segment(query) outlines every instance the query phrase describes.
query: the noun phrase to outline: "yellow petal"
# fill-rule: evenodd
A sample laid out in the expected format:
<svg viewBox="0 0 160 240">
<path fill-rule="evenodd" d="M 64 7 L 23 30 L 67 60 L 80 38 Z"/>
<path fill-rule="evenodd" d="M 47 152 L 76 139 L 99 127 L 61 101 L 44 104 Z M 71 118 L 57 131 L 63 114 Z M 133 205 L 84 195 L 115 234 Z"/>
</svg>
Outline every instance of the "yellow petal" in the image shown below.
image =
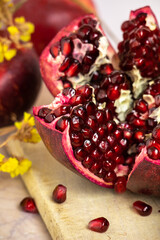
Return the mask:
<svg viewBox="0 0 160 240">
<path fill-rule="evenodd" d="M 11 49 L 7 51 L 4 53 L 5 60 L 6 59 L 8 61 L 10 61 L 14 56 L 15 58 L 15 56 L 17 52 L 17 50 L 15 49 Z"/>
<path fill-rule="evenodd" d="M 27 30 L 28 34 L 34 33 L 33 32 L 35 31 L 35 27 L 34 24 L 30 23 L 32 22 L 27 22 L 26 24 L 28 28 L 28 32 Z"/>
<path fill-rule="evenodd" d="M 4 60 L 4 56 L 2 52 L 0 52 L 0 62 L 1 64 Z"/>
<path fill-rule="evenodd" d="M 30 113 L 24 112 L 24 121 L 27 122 L 28 122 L 29 118 L 30 120 L 31 114 Z"/>
<path fill-rule="evenodd" d="M 4 52 L 8 51 L 8 47 L 9 49 L 8 45 L 4 44 L 2 46 L 2 51 Z"/>
<path fill-rule="evenodd" d="M 1 171 L 5 172 L 9 172 L 7 173 L 14 171 L 18 166 L 18 160 L 15 158 L 9 158 L 7 162 L 3 163 L 1 166 Z"/>
<path fill-rule="evenodd" d="M 4 155 L 0 153 L 0 162 L 2 162 L 5 157 Z"/>
<path fill-rule="evenodd" d="M 15 122 L 14 124 L 17 129 L 21 129 L 22 125 L 22 122 Z"/>
<path fill-rule="evenodd" d="M 10 34 L 11 35 L 15 35 L 19 33 L 19 31 L 17 27 L 15 26 L 9 26 L 7 29 Z"/>
<path fill-rule="evenodd" d="M 17 23 L 21 23 L 19 24 L 25 23 L 25 19 L 22 15 L 21 17 L 17 17 L 13 20 Z"/>
<path fill-rule="evenodd" d="M 27 42 L 31 40 L 31 36 L 29 34 L 25 34 L 20 36 L 20 40 L 24 42 Z"/>
</svg>

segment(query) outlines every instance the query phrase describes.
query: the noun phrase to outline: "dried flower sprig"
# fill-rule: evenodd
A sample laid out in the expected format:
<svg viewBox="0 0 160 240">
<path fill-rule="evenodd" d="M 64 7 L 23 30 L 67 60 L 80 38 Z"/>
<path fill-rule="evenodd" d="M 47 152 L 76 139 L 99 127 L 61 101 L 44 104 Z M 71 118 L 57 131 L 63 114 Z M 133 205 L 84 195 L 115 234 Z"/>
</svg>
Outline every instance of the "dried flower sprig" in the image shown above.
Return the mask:
<svg viewBox="0 0 160 240">
<path fill-rule="evenodd" d="M 27 48 L 31 48 L 32 46 L 31 39 L 31 35 L 34 31 L 34 25 L 30 22 L 26 22 L 25 18 L 23 17 L 19 17 L 13 18 L 13 14 L 15 7 L 14 3 L 13 3 L 9 0 L 0 0 L 0 30 L 2 34 L 1 33 L 0 40 L 0 63 L 4 61 L 5 60 L 10 61 L 17 53 L 18 49 Z"/>
<path fill-rule="evenodd" d="M 14 125 L 14 129 L 16 129 L 16 132 L 15 132 L 8 137 L 0 146 L 0 148 L 6 145 L 7 145 L 8 142 L 14 140 L 18 140 L 22 142 L 37 143 L 41 140 L 36 128 L 35 127 L 34 117 L 30 114 L 25 112 L 23 120 L 19 122 L 15 122 Z M 0 171 L 10 173 L 11 178 L 12 177 L 15 177 L 19 175 L 23 175 L 26 171 L 28 171 L 32 164 L 32 162 L 22 156 L 20 157 L 15 156 L 7 158 L 4 155 L 0 154 Z M 10 129 L 13 130 L 12 126 Z M 5 133 L 7 132 L 5 131 L 4 131 Z"/>
</svg>

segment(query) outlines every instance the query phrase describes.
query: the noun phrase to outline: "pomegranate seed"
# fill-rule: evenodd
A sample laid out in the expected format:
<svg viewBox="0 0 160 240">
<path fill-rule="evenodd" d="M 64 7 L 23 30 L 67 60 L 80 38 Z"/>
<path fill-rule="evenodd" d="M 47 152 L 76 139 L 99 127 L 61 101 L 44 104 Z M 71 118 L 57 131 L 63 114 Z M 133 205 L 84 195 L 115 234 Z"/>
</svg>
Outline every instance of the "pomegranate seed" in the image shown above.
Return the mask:
<svg viewBox="0 0 160 240">
<path fill-rule="evenodd" d="M 117 129 L 114 131 L 114 135 L 117 140 L 120 140 L 118 139 L 122 138 L 123 132 L 121 129 Z"/>
<path fill-rule="evenodd" d="M 98 147 L 101 152 L 104 153 L 109 150 L 109 143 L 104 139 L 99 143 Z"/>
<path fill-rule="evenodd" d="M 99 143 L 101 139 L 100 135 L 96 132 L 95 132 L 92 137 L 92 139 L 93 143 L 97 146 Z"/>
<path fill-rule="evenodd" d="M 112 147 L 116 144 L 116 140 L 117 140 L 113 134 L 107 136 L 107 140 L 110 146 Z"/>
<path fill-rule="evenodd" d="M 76 92 L 77 91 L 73 88 L 70 87 L 68 88 L 63 89 L 62 94 L 65 96 L 71 97 L 75 96 Z"/>
<path fill-rule="evenodd" d="M 153 138 L 160 143 L 160 125 L 158 125 L 153 129 L 152 136 Z"/>
<path fill-rule="evenodd" d="M 135 131 L 133 136 L 134 140 L 138 142 L 142 142 L 145 138 L 145 133 L 143 131 L 139 130 Z"/>
<path fill-rule="evenodd" d="M 115 183 L 117 176 L 116 178 L 116 173 L 113 171 L 107 171 L 105 176 L 104 179 L 107 183 L 108 182 Z"/>
<path fill-rule="evenodd" d="M 83 149 L 85 148 L 79 147 L 74 150 L 74 154 L 75 158 L 79 161 L 82 161 L 86 158 L 87 154 L 87 152 Z"/>
<path fill-rule="evenodd" d="M 106 124 L 107 129 L 108 133 L 109 133 L 116 129 L 116 123 L 113 121 L 108 121 Z"/>
<path fill-rule="evenodd" d="M 105 122 L 105 112 L 102 110 L 97 110 L 96 113 L 96 115 L 95 115 L 98 123 L 101 124 Z"/>
<path fill-rule="evenodd" d="M 92 27 L 89 25 L 85 24 L 79 28 L 77 34 L 80 39 L 85 40 L 89 40 L 90 36 L 90 34 L 92 31 Z"/>
<path fill-rule="evenodd" d="M 107 75 L 111 74 L 114 70 L 113 66 L 111 65 L 113 64 L 103 64 L 105 65 L 101 65 L 100 69 L 100 73 L 106 75 Z"/>
<path fill-rule="evenodd" d="M 20 203 L 20 205 L 23 211 L 31 213 L 38 213 L 38 210 L 35 203 L 34 199 L 30 197 L 27 197 L 23 199 Z"/>
<path fill-rule="evenodd" d="M 64 37 L 61 39 L 61 51 L 63 55 L 67 56 L 72 54 L 73 48 L 74 47 L 73 44 L 72 40 L 70 38 Z"/>
<path fill-rule="evenodd" d="M 54 43 L 51 47 L 50 50 L 51 55 L 55 58 L 58 56 L 60 51 L 60 47 L 59 42 Z"/>
<path fill-rule="evenodd" d="M 98 135 L 102 138 L 106 135 L 107 128 L 106 125 L 101 125 L 97 130 Z"/>
<path fill-rule="evenodd" d="M 80 131 L 81 130 L 83 125 L 84 125 L 84 122 L 80 117 L 76 116 L 72 116 L 71 119 L 71 123 L 70 121 L 71 127 L 71 129 L 78 131 Z"/>
<path fill-rule="evenodd" d="M 64 72 L 67 70 L 73 61 L 73 59 L 68 57 L 67 58 L 66 57 L 59 68 L 59 71 Z"/>
<path fill-rule="evenodd" d="M 124 193 L 126 190 L 126 177 L 122 176 L 123 177 L 117 177 L 117 179 L 114 185 L 114 190 L 118 193 Z"/>
<path fill-rule="evenodd" d="M 81 131 L 83 136 L 86 140 L 86 138 L 90 139 L 91 138 L 93 134 L 93 130 L 92 129 L 88 127 L 84 127 L 84 129 L 83 127 Z"/>
<path fill-rule="evenodd" d="M 91 172 L 95 174 L 97 174 L 99 171 L 101 167 L 101 164 L 96 162 L 94 163 L 93 164 L 90 169 Z"/>
<path fill-rule="evenodd" d="M 45 107 L 41 108 L 38 112 L 38 116 L 41 118 L 47 117 L 45 116 L 50 113 L 52 110 L 48 108 Z"/>
<path fill-rule="evenodd" d="M 90 230 L 101 233 L 106 232 L 109 226 L 109 223 L 107 219 L 103 217 L 99 217 L 99 218 L 94 219 L 89 222 L 88 227 Z"/>
<path fill-rule="evenodd" d="M 110 109 L 106 109 L 106 121 L 113 120 L 113 118 L 112 111 Z"/>
<path fill-rule="evenodd" d="M 74 108 L 72 112 L 72 115 L 75 115 L 83 119 L 84 120 L 85 120 L 87 116 L 87 112 L 84 106 L 78 106 Z"/>
<path fill-rule="evenodd" d="M 57 118 L 58 117 L 62 115 L 66 115 L 64 114 L 70 113 L 71 109 L 71 106 L 66 104 L 67 105 L 62 105 L 56 109 L 54 110 L 54 114 Z"/>
<path fill-rule="evenodd" d="M 100 159 L 101 155 L 101 154 L 98 149 L 96 149 L 91 153 L 91 157 L 93 157 L 93 159 L 98 160 L 96 159 Z"/>
<path fill-rule="evenodd" d="M 102 168 L 100 168 L 98 172 L 95 174 L 100 178 L 104 178 L 106 174 L 106 171 Z"/>
<path fill-rule="evenodd" d="M 88 115 L 94 115 L 96 110 L 96 105 L 92 102 L 87 102 L 85 105 L 86 110 Z"/>
<path fill-rule="evenodd" d="M 107 160 L 103 161 L 103 166 L 106 171 L 113 171 L 115 169 L 116 165 L 116 164 L 113 160 L 109 159 L 105 159 Z"/>
<path fill-rule="evenodd" d="M 84 97 L 81 95 L 74 95 L 74 96 L 70 98 L 70 103 L 73 107 L 74 106 L 84 103 L 85 101 Z"/>
<path fill-rule="evenodd" d="M 119 87 L 118 85 L 114 86 L 109 86 L 107 90 L 107 95 L 109 99 L 113 101 L 119 98 L 120 94 Z"/>
<path fill-rule="evenodd" d="M 65 116 L 63 116 L 57 121 L 56 125 L 56 129 L 62 132 L 65 130 L 68 125 L 70 121 L 70 118 Z"/>
<path fill-rule="evenodd" d="M 83 137 L 81 133 L 79 132 L 71 132 L 70 135 L 71 143 L 73 147 L 78 147 L 82 146 L 83 142 Z"/>
<path fill-rule="evenodd" d="M 94 159 L 92 157 L 88 156 L 83 160 L 82 165 L 86 168 L 91 168 L 91 167 L 94 163 Z"/>
<path fill-rule="evenodd" d="M 98 88 L 98 91 L 96 95 L 96 101 L 100 103 L 106 102 L 108 98 L 108 96 L 105 89 L 100 88 L 99 90 Z"/>
<path fill-rule="evenodd" d="M 60 184 L 58 185 L 57 185 L 53 191 L 52 196 L 53 200 L 57 203 L 63 203 L 66 199 L 67 189 L 64 185 Z"/>
<path fill-rule="evenodd" d="M 147 153 L 150 158 L 154 160 L 156 160 L 160 159 L 160 152 L 159 151 L 156 147 L 152 146 L 154 147 L 148 147 L 147 149 Z"/>
<path fill-rule="evenodd" d="M 133 204 L 133 208 L 137 211 L 139 215 L 143 216 L 147 216 L 151 214 L 152 210 L 152 207 L 144 202 L 142 201 L 135 201 Z"/>
<path fill-rule="evenodd" d="M 85 151 L 89 152 L 93 151 L 94 147 L 93 142 L 88 139 L 87 138 L 84 142 L 84 147 Z"/>
<path fill-rule="evenodd" d="M 87 24 L 95 28 L 97 24 L 97 21 L 89 17 L 87 17 L 83 19 L 82 20 L 79 25 L 80 26 L 85 25 L 83 24 Z"/>
<path fill-rule="evenodd" d="M 76 93 L 83 96 L 86 100 L 90 99 L 90 98 L 92 95 L 92 89 L 89 85 L 85 85 L 83 86 L 82 86 L 78 88 Z"/>
<path fill-rule="evenodd" d="M 119 164 L 123 164 L 125 162 L 124 157 L 125 156 L 120 155 L 122 156 L 117 156 L 115 159 L 115 161 L 117 165 Z"/>
<path fill-rule="evenodd" d="M 87 125 L 92 129 L 95 130 L 97 126 L 97 122 L 95 116 L 89 116 L 87 119 L 87 123 L 86 121 Z"/>
<path fill-rule="evenodd" d="M 81 65 L 79 61 L 75 59 L 74 59 L 73 63 L 72 63 L 66 71 L 67 72 L 65 72 L 67 77 L 71 77 L 79 75 L 78 74 L 81 70 Z"/>
<path fill-rule="evenodd" d="M 56 117 L 54 113 L 51 112 L 44 117 L 44 121 L 47 123 L 51 123 Z"/>
<path fill-rule="evenodd" d="M 148 108 L 148 104 L 143 100 L 141 99 L 136 102 L 135 110 L 141 113 L 143 113 L 147 112 Z"/>
</svg>

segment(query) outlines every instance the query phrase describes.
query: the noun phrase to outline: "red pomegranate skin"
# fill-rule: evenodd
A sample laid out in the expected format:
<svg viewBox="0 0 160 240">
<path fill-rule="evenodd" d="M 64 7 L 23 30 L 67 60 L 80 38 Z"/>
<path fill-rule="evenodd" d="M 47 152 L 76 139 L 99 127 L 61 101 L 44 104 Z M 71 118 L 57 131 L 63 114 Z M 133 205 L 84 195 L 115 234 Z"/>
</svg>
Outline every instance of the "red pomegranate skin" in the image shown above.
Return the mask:
<svg viewBox="0 0 160 240">
<path fill-rule="evenodd" d="M 12 124 L 15 120 L 19 120 L 23 116 L 23 112 L 29 110 L 32 106 L 37 96 L 40 89 L 41 83 L 41 77 L 39 67 L 38 59 L 37 55 L 33 49 L 28 50 L 23 50 L 19 51 L 17 55 L 13 59 L 9 61 L 5 61 L 0 64 L 0 127 L 6 126 Z"/>
<path fill-rule="evenodd" d="M 81 0 L 79 4 L 72 0 L 28 0 L 16 11 L 15 16 L 23 16 L 25 17 L 27 21 L 31 21 L 35 26 L 35 31 L 32 35 L 32 41 L 37 52 L 40 55 L 45 46 L 50 42 L 52 38 L 56 35 L 59 30 L 71 22 L 72 20 L 89 12 L 95 12 L 93 4 L 90 0 L 86 1 L 86 2 Z M 84 7 L 81 6 L 83 3 Z M 17 0 L 14 2 L 18 2 Z"/>
<path fill-rule="evenodd" d="M 146 152 L 146 148 L 145 147 L 137 157 L 135 163 L 131 172 L 128 177 L 127 188 L 133 192 L 150 195 L 159 196 L 160 196 L 160 159 L 158 160 L 153 160 L 149 158 Z"/>
</svg>

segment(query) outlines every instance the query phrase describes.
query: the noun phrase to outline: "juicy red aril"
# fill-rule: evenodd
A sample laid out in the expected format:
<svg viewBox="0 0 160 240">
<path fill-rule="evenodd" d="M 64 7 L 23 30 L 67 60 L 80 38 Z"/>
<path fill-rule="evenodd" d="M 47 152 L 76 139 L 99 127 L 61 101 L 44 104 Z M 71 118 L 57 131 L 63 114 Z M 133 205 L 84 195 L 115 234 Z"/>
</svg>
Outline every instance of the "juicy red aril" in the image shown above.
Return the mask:
<svg viewBox="0 0 160 240">
<path fill-rule="evenodd" d="M 111 65 L 113 64 L 103 64 L 105 65 L 101 65 L 100 69 L 100 73 L 106 75 L 107 75 L 111 74 L 114 70 L 113 66 Z"/>
<path fill-rule="evenodd" d="M 114 185 L 114 190 L 118 193 L 122 193 L 126 191 L 126 179 L 123 175 L 123 177 L 117 177 L 117 179 Z"/>
<path fill-rule="evenodd" d="M 56 117 L 54 113 L 51 112 L 44 117 L 44 121 L 47 123 L 51 123 Z"/>
<path fill-rule="evenodd" d="M 64 89 L 63 88 L 62 94 L 65 96 L 71 97 L 75 96 L 76 92 L 77 91 L 73 88 L 69 87 Z"/>
<path fill-rule="evenodd" d="M 152 136 L 153 138 L 160 143 L 160 125 L 158 125 L 153 129 Z"/>
<path fill-rule="evenodd" d="M 139 215 L 143 216 L 147 216 L 151 214 L 152 210 L 152 207 L 144 202 L 140 201 L 135 201 L 133 204 L 133 208 L 137 211 Z"/>
<path fill-rule="evenodd" d="M 77 34 L 80 39 L 85 40 L 89 40 L 89 36 L 92 31 L 92 27 L 86 24 L 86 25 L 81 26 L 78 30 Z"/>
<path fill-rule="evenodd" d="M 83 142 L 83 137 L 81 133 L 79 132 L 71 132 L 70 135 L 71 143 L 73 147 L 78 147 L 82 146 Z"/>
<path fill-rule="evenodd" d="M 79 87 L 76 92 L 77 94 L 82 95 L 85 99 L 89 100 L 89 99 L 92 95 L 92 89 L 89 85 L 85 85 L 80 87 Z"/>
<path fill-rule="evenodd" d="M 56 129 L 62 132 L 65 130 L 68 125 L 70 121 L 70 118 L 65 116 L 63 116 L 57 121 L 56 125 Z"/>
<path fill-rule="evenodd" d="M 59 71 L 64 72 L 67 70 L 73 61 L 73 59 L 69 57 L 66 57 L 59 68 Z"/>
<path fill-rule="evenodd" d="M 51 55 L 55 58 L 59 55 L 60 50 L 60 46 L 58 42 L 57 42 L 51 46 L 50 51 Z"/>
<path fill-rule="evenodd" d="M 109 99 L 113 101 L 114 100 L 118 99 L 120 95 L 119 86 L 117 85 L 115 86 L 109 86 L 107 90 L 107 95 Z"/>
<path fill-rule="evenodd" d="M 81 131 L 83 136 L 85 139 L 88 138 L 90 139 L 91 138 L 93 134 L 93 130 L 89 127 L 85 126 L 87 127 L 83 127 Z"/>
<path fill-rule="evenodd" d="M 96 146 L 99 144 L 101 138 L 99 134 L 96 132 L 95 132 L 92 137 L 92 140 Z"/>
<path fill-rule="evenodd" d="M 103 166 L 106 171 L 111 171 L 115 169 L 116 165 L 116 164 L 113 160 L 109 159 L 105 159 L 107 160 L 103 161 Z"/>
<path fill-rule="evenodd" d="M 96 110 L 96 105 L 92 102 L 87 102 L 85 105 L 86 110 L 88 115 L 94 115 Z"/>
<path fill-rule="evenodd" d="M 82 19 L 80 23 L 79 22 L 79 26 L 81 26 L 85 24 L 87 24 L 95 28 L 97 24 L 97 21 L 89 17 L 85 17 L 87 18 Z"/>
<path fill-rule="evenodd" d="M 147 153 L 150 158 L 154 160 L 156 160 L 160 159 L 160 152 L 159 151 L 156 147 L 152 146 L 151 147 L 147 147 Z"/>
<path fill-rule="evenodd" d="M 101 218 L 97 218 L 90 221 L 88 225 L 88 228 L 93 231 L 101 233 L 106 232 L 109 226 L 109 223 L 107 219 L 103 217 L 99 217 Z"/>
<path fill-rule="evenodd" d="M 105 122 L 105 112 L 102 110 L 97 110 L 96 113 L 96 118 L 98 123 L 101 124 Z"/>
<path fill-rule="evenodd" d="M 81 65 L 79 61 L 75 59 L 74 58 L 73 62 L 66 71 L 67 72 L 65 72 L 67 77 L 72 77 L 78 75 L 78 74 L 81 70 Z"/>
<path fill-rule="evenodd" d="M 147 112 L 148 108 L 148 106 L 146 102 L 143 100 L 141 99 L 136 102 L 135 110 L 138 112 L 143 113 Z"/>
<path fill-rule="evenodd" d="M 61 51 L 63 55 L 67 56 L 71 54 L 73 50 L 73 46 L 74 48 L 72 40 L 69 38 L 65 37 L 61 39 Z"/>
<path fill-rule="evenodd" d="M 79 147 L 74 150 L 74 154 L 76 158 L 78 161 L 82 161 L 86 158 L 87 154 L 87 153 L 84 149 L 83 147 Z"/>
<path fill-rule="evenodd" d="M 105 176 L 104 179 L 107 183 L 108 182 L 115 183 L 117 176 L 116 178 L 116 173 L 113 171 L 107 171 Z"/>
<path fill-rule="evenodd" d="M 92 115 L 87 118 L 87 122 L 86 122 L 89 127 L 94 130 L 95 130 L 97 126 L 97 122 L 95 116 Z"/>
<path fill-rule="evenodd" d="M 67 189 L 64 185 L 60 184 L 58 185 L 57 185 L 53 191 L 52 196 L 53 200 L 57 203 L 63 203 L 66 199 Z"/>
<path fill-rule="evenodd" d="M 145 138 L 145 135 L 144 131 L 140 130 L 136 130 L 133 135 L 134 140 L 138 142 L 142 142 Z"/>
<path fill-rule="evenodd" d="M 103 153 L 104 153 L 109 150 L 109 144 L 105 139 L 101 141 L 98 146 L 99 150 Z"/>
<path fill-rule="evenodd" d="M 90 167 L 90 171 L 96 175 L 99 171 L 101 167 L 101 163 L 96 162 Z"/>
<path fill-rule="evenodd" d="M 71 125 L 71 129 L 78 131 L 80 131 L 81 130 L 84 123 L 84 122 L 80 117 L 76 116 L 72 116 L 71 119 L 71 123 L 70 121 Z"/>
<path fill-rule="evenodd" d="M 85 98 L 81 95 L 77 95 L 77 94 L 73 96 L 70 100 L 70 104 L 73 106 L 75 106 L 81 104 L 85 102 Z"/>
<path fill-rule="evenodd" d="M 78 106 L 74 108 L 72 112 L 72 115 L 75 115 L 83 119 L 84 121 L 86 119 L 87 115 L 87 114 L 86 110 L 84 106 Z"/>
<path fill-rule="evenodd" d="M 55 112 L 53 112 L 56 117 L 58 117 L 62 115 L 64 115 L 68 113 L 70 113 L 71 109 L 71 106 L 66 104 L 67 105 L 62 105 L 56 109 L 53 111 Z"/>
<path fill-rule="evenodd" d="M 107 129 L 108 133 L 113 132 L 111 131 L 115 130 L 116 126 L 116 123 L 113 121 L 108 121 L 106 124 Z"/>
<path fill-rule="evenodd" d="M 94 160 L 92 157 L 88 156 L 83 160 L 82 164 L 84 167 L 89 169 L 90 167 L 91 169 L 92 164 L 93 166 Z"/>
<path fill-rule="evenodd" d="M 88 139 L 87 138 L 84 142 L 84 147 L 85 151 L 89 152 L 93 151 L 94 147 L 94 145 L 92 141 Z"/>
<path fill-rule="evenodd" d="M 52 110 L 46 107 L 41 108 L 38 112 L 38 116 L 41 118 L 47 117 L 45 116 L 50 113 Z"/>
<path fill-rule="evenodd" d="M 23 211 L 31 213 L 38 213 L 38 210 L 35 203 L 34 199 L 30 197 L 27 197 L 23 199 L 20 203 L 20 205 Z"/>
</svg>

